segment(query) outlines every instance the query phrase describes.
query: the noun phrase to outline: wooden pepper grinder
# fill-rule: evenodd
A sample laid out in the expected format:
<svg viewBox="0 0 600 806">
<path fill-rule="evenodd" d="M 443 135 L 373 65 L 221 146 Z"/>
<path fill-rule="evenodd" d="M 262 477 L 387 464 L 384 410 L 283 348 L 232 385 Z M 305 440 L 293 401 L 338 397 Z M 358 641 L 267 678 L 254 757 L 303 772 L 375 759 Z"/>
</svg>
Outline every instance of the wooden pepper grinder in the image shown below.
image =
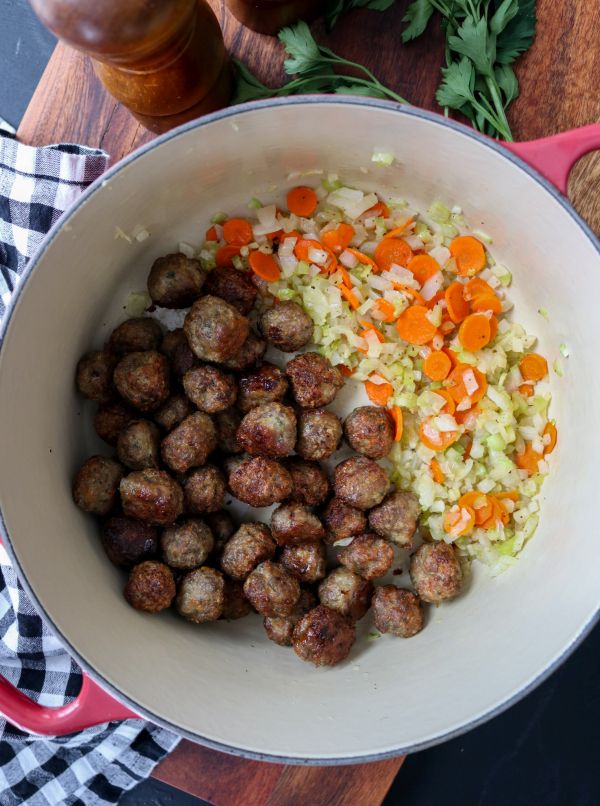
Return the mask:
<svg viewBox="0 0 600 806">
<path fill-rule="evenodd" d="M 152 131 L 162 132 L 205 113 L 227 105 L 231 97 L 233 77 L 219 24 L 213 12 L 205 0 L 30 0 L 32 7 L 45 25 L 68 44 L 90 55 L 96 72 L 109 92 L 120 102 L 129 108 L 136 118 Z"/>
<path fill-rule="evenodd" d="M 226 0 L 226 4 L 235 17 L 244 25 L 260 33 L 274 35 L 283 27 L 302 19 L 309 21 L 316 18 L 323 5 L 322 0 Z"/>
</svg>

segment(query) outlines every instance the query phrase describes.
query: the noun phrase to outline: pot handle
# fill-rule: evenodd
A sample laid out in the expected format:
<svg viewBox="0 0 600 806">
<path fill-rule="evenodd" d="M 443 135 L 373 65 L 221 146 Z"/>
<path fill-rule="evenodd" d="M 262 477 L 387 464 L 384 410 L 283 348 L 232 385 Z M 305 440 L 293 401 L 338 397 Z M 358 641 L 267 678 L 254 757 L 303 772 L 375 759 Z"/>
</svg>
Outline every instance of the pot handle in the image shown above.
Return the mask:
<svg viewBox="0 0 600 806">
<path fill-rule="evenodd" d="M 507 149 L 522 159 L 557 187 L 560 192 L 566 195 L 570 170 L 576 161 L 587 153 L 600 148 L 600 122 L 548 137 L 530 141 L 504 144 Z"/>
<path fill-rule="evenodd" d="M 9 722 L 26 732 L 44 736 L 61 736 L 77 732 L 89 727 L 115 720 L 123 720 L 131 718 L 140 719 L 141 717 L 114 698 L 83 672 L 82 688 L 76 699 L 61 707 L 48 707 L 39 705 L 25 695 L 4 678 L 0 677 L 0 715 L 4 716 Z"/>
</svg>

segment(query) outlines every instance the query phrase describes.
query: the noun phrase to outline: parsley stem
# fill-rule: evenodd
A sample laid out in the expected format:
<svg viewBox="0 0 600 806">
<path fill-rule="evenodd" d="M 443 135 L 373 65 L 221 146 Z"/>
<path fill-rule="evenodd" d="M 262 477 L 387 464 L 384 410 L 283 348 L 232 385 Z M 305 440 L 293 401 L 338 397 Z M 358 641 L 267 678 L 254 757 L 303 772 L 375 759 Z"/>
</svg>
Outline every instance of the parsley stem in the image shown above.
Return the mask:
<svg viewBox="0 0 600 806">
<path fill-rule="evenodd" d="M 493 77 L 489 76 L 486 79 L 486 84 L 489 90 L 494 106 L 498 118 L 502 123 L 504 129 L 505 139 L 509 141 L 513 141 L 512 135 L 501 98 L 498 85 L 496 81 Z"/>
</svg>

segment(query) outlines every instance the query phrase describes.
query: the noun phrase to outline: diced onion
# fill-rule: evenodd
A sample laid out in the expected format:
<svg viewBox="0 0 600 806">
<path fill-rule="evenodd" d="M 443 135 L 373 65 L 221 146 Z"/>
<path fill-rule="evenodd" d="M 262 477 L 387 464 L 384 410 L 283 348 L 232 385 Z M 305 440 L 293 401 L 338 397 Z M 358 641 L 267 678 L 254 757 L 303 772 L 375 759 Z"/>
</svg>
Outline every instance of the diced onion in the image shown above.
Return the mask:
<svg viewBox="0 0 600 806">
<path fill-rule="evenodd" d="M 347 250 L 344 250 L 340 255 L 339 259 L 343 266 L 349 269 L 354 269 L 358 264 L 358 260 L 356 256 Z"/>
</svg>

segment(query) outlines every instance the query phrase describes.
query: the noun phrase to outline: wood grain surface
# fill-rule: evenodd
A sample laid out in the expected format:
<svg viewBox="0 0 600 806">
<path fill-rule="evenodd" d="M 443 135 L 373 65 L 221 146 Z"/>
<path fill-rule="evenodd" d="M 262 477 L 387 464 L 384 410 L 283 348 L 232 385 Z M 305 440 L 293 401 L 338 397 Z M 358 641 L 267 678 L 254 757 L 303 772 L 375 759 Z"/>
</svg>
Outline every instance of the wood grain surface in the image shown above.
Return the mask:
<svg viewBox="0 0 600 806">
<path fill-rule="evenodd" d="M 301 768 L 247 761 L 221 754 L 185 741 L 155 769 L 155 777 L 220 806 L 292 806 L 308 804 L 312 806 L 376 806 L 382 801 L 403 760 L 399 759 L 359 766 Z M 600 72 L 600 11 L 596 0 L 574 0 L 560 4 L 552 0 L 538 0 L 538 26 L 535 44 L 517 66 L 522 93 L 508 115 L 516 140 L 534 139 L 600 120 L 600 98 L 595 81 Z M 114 162 L 154 137 L 104 91 L 87 59 L 59 43 L 17 132 L 23 142 L 40 145 L 56 142 L 76 142 L 105 149 Z M 401 20 L 408 0 L 400 0 L 385 14 L 361 10 L 350 13 L 328 37 L 319 22 L 313 27 L 317 37 L 342 55 L 366 64 L 385 83 L 413 104 L 438 111 L 434 97 L 443 58 L 443 40 L 438 27 L 407 47 L 400 44 Z M 274 86 L 283 82 L 282 55 L 277 40 L 245 30 L 224 8 L 220 0 L 209 0 L 219 19 L 229 51 L 246 62 L 263 81 Z M 600 233 L 600 152 L 581 159 L 570 176 L 569 194 L 575 206 L 596 231 Z"/>
</svg>

